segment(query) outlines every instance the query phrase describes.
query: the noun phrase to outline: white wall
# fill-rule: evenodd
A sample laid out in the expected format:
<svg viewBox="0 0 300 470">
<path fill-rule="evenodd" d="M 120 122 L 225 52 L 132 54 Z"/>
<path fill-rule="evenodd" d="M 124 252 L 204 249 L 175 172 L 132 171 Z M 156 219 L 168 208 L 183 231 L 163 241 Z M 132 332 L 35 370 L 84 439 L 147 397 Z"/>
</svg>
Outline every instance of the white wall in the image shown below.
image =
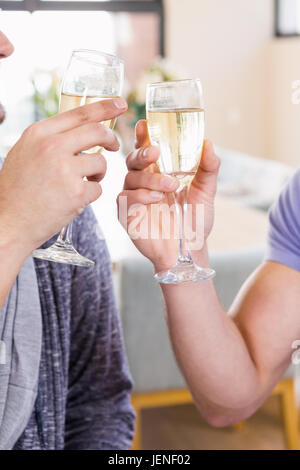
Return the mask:
<svg viewBox="0 0 300 470">
<path fill-rule="evenodd" d="M 204 88 L 207 112 L 207 137 L 219 145 L 243 151 L 260 156 L 270 157 L 269 135 L 270 131 L 268 105 L 270 101 L 268 57 L 272 39 L 274 19 L 273 0 L 165 0 L 166 14 L 166 41 L 167 55 L 173 62 L 183 66 L 191 76 L 199 76 L 202 80 Z"/>
<path fill-rule="evenodd" d="M 292 164 L 294 166 L 300 166 L 300 104 L 296 105 L 292 103 L 292 83 L 297 80 L 300 80 L 300 38 L 283 39 L 274 39 L 269 47 L 268 60 L 268 88 L 269 92 L 267 105 L 268 113 L 268 136 L 269 154 L 272 158 Z"/>
</svg>

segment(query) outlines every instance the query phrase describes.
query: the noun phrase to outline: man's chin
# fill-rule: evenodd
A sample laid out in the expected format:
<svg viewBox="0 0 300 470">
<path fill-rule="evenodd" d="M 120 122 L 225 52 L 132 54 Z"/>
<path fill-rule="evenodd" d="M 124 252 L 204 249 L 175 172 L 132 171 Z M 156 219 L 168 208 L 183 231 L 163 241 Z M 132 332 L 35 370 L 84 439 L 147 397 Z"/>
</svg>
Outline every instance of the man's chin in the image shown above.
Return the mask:
<svg viewBox="0 0 300 470">
<path fill-rule="evenodd" d="M 2 124 L 5 119 L 5 110 L 2 104 L 0 102 L 0 124 Z"/>
</svg>

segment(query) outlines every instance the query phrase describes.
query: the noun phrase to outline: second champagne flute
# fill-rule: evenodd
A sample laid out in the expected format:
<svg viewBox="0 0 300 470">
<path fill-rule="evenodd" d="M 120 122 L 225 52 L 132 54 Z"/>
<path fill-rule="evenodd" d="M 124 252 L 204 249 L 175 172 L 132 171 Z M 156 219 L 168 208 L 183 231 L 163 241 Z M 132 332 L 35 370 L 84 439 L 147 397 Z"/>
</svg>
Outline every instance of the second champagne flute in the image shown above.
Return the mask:
<svg viewBox="0 0 300 470">
<path fill-rule="evenodd" d="M 177 284 L 207 280 L 215 277 L 215 272 L 211 269 L 198 266 L 192 259 L 188 243 L 185 238 L 184 221 L 183 215 L 186 211 L 187 205 L 187 198 L 189 186 L 195 175 L 200 161 L 204 140 L 204 109 L 202 87 L 199 79 L 149 84 L 147 90 L 147 114 L 149 133 L 152 144 L 160 147 L 160 156 L 158 163 L 161 173 L 178 178 L 181 184 L 180 188 L 174 196 L 179 222 L 178 230 L 179 234 L 179 256 L 176 265 L 167 271 L 156 274 L 155 278 L 160 284 Z"/>
<path fill-rule="evenodd" d="M 61 92 L 59 113 L 65 112 L 78 107 L 105 99 L 120 97 L 122 90 L 124 78 L 124 62 L 112 55 L 96 51 L 86 50 L 75 50 L 72 54 L 63 82 Z M 39 259 L 84 267 L 90 267 L 94 266 L 94 262 L 79 254 L 74 247 L 72 243 L 72 221 L 67 227 L 63 228 L 57 240 L 53 245 L 46 249 L 38 249 L 33 252 L 33 256 Z M 115 124 L 115 119 L 102 123 L 112 129 Z M 101 152 L 102 149 L 98 147 L 89 150 L 90 153 Z"/>
</svg>

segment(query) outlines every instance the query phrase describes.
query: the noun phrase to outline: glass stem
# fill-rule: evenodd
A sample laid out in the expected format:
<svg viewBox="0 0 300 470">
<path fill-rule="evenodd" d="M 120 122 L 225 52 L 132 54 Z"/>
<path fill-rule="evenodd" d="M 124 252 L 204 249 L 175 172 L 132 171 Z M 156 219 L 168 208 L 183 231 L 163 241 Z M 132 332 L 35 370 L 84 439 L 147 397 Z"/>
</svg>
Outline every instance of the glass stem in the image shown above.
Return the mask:
<svg viewBox="0 0 300 470">
<path fill-rule="evenodd" d="M 192 264 L 193 262 L 190 250 L 185 235 L 185 223 L 186 217 L 185 217 L 187 210 L 187 206 L 188 186 L 184 185 L 182 189 L 175 193 L 175 202 L 176 210 L 178 218 L 178 227 L 179 249 L 179 254 L 177 264 Z"/>
<path fill-rule="evenodd" d="M 70 223 L 70 224 L 62 229 L 59 235 L 56 243 L 65 245 L 66 244 L 72 245 L 72 232 L 73 222 Z"/>
</svg>

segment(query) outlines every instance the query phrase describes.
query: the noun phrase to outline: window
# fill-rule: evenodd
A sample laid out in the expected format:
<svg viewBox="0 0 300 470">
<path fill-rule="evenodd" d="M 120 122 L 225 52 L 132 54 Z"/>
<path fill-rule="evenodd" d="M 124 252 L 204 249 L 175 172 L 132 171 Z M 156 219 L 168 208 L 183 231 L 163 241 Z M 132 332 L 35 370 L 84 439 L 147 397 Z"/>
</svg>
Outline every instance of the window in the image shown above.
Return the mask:
<svg viewBox="0 0 300 470">
<path fill-rule="evenodd" d="M 275 30 L 276 36 L 281 37 L 285 37 L 296 36 L 300 35 L 300 0 L 275 0 L 275 18 L 276 26 Z"/>
<path fill-rule="evenodd" d="M 0 152 L 5 151 L 18 137 L 21 131 L 35 119 L 39 117 L 33 104 L 33 98 L 36 94 L 36 86 L 42 90 L 48 86 L 52 73 L 62 73 L 72 50 L 78 48 L 96 49 L 115 54 L 125 59 L 127 84 L 129 90 L 135 86 L 143 70 L 150 65 L 156 57 L 164 54 L 163 35 L 163 8 L 161 0 L 91 0 L 87 1 L 71 0 L 11 0 L 9 1 L 0 1 L 0 28 L 11 40 L 15 47 L 15 55 L 1 63 L 0 99 L 7 111 L 7 119 L 0 128 Z M 54 105 L 49 103 L 49 113 Z M 38 72 L 38 81 L 34 80 Z"/>
</svg>

